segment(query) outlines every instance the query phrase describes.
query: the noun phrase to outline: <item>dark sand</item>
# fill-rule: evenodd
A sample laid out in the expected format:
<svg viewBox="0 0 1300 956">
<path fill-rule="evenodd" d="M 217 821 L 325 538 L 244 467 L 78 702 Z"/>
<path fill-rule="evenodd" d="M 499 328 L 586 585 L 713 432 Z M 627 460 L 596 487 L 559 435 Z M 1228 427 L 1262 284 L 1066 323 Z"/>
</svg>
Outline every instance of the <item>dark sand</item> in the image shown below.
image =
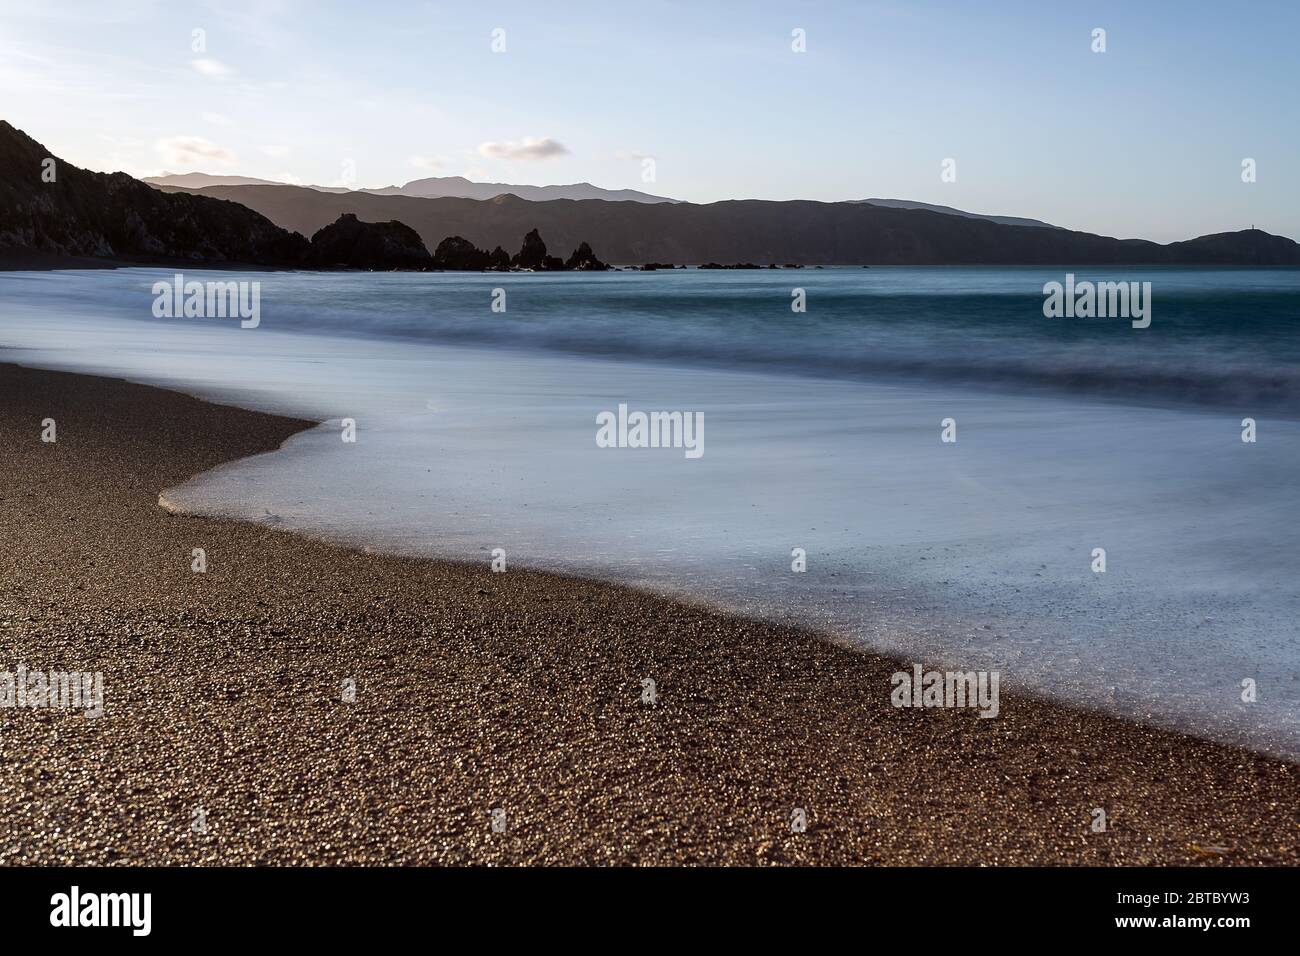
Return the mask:
<svg viewBox="0 0 1300 956">
<path fill-rule="evenodd" d="M 281 267 L 222 261 L 209 261 L 197 262 L 192 260 L 151 257 L 147 258 L 123 258 L 76 256 L 36 250 L 16 249 L 2 249 L 0 253 L 0 272 L 11 271 L 100 270 L 108 269 L 150 267 L 159 268 L 174 268 L 179 271 L 218 270 L 238 270 L 242 272 L 261 272 L 282 271 Z"/>
<path fill-rule="evenodd" d="M 110 269 L 132 265 L 122 260 L 68 255 L 30 250 L 0 249 L 0 271 L 44 271 L 74 269 Z"/>
<path fill-rule="evenodd" d="M 980 719 L 970 710 L 896 710 L 888 704 L 893 661 L 845 650 L 798 631 L 718 615 L 623 589 L 535 573 L 376 557 L 263 527 L 169 515 L 157 506 L 158 492 L 220 462 L 274 448 L 306 423 L 246 412 L 119 381 L 0 366 L 0 668 L 103 671 L 108 705 L 99 720 L 65 710 L 0 708 L 0 863 L 737 863 L 1004 864 L 1296 863 L 1300 811 L 1300 766 L 1003 692 L 999 719 Z M 643 677 L 657 681 L 658 705 L 640 702 Z M 40 442 L 40 422 L 57 419 L 58 443 Z M 1090 831 L 1093 807 L 1106 808 L 1109 832 Z M 194 547 L 208 551 L 207 574 L 189 570 Z M 807 809 L 807 833 L 789 829 L 794 807 Z M 492 833 L 491 812 L 506 810 L 506 833 Z M 356 703 L 342 701 L 341 682 L 357 681 Z M 206 813 L 207 833 L 191 828 L 198 808 Z"/>
</svg>

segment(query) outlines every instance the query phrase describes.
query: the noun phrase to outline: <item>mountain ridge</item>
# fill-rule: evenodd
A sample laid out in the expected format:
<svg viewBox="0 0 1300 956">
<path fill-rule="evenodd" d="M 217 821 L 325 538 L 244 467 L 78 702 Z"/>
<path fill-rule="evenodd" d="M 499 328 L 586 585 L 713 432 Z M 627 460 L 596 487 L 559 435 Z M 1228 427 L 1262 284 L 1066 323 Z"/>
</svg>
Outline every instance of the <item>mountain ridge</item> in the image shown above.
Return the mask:
<svg viewBox="0 0 1300 956">
<path fill-rule="evenodd" d="M 538 227 L 557 247 L 571 248 L 586 240 L 608 261 L 621 264 L 735 262 L 841 265 L 1300 265 L 1300 247 L 1293 240 L 1256 230 L 1220 233 L 1167 244 L 1138 239 L 1119 239 L 1048 226 L 1009 225 L 920 209 L 897 209 L 860 202 L 823 203 L 815 201 L 727 200 L 709 204 L 654 204 L 592 200 L 526 201 L 508 194 L 488 200 L 373 195 L 369 193 L 324 194 L 292 186 L 207 187 L 201 193 L 242 202 L 283 227 L 310 234 L 347 211 L 368 220 L 399 220 L 414 228 L 431 248 L 448 235 L 462 236 L 481 249 L 509 245 L 521 231 Z"/>
<path fill-rule="evenodd" d="M 188 190 L 197 190 L 212 186 L 255 185 L 291 185 L 328 193 L 365 193 L 375 195 L 401 195 L 419 198 L 457 198 L 490 199 L 503 194 L 510 194 L 529 201 L 601 199 L 612 201 L 629 201 L 651 203 L 675 203 L 679 201 L 630 189 L 606 189 L 587 182 L 542 186 L 496 183 L 476 183 L 462 176 L 427 177 L 402 184 L 369 189 L 352 189 L 345 187 L 287 183 L 253 177 L 232 176 L 193 172 L 185 174 L 165 173 L 159 176 L 145 177 L 142 181 L 156 187 L 177 187 Z"/>
<path fill-rule="evenodd" d="M 154 187 L 119 172 L 108 174 L 84 170 L 53 157 L 42 144 L 0 119 L 0 266 L 10 268 L 94 267 L 94 260 L 145 263 L 327 269 L 418 270 L 434 268 L 434 261 L 420 235 L 401 221 L 365 219 L 346 213 L 312 231 L 310 242 L 298 230 L 285 230 L 245 205 L 218 197 Z M 551 255 L 535 227 L 524 231 L 523 249 L 508 265 L 543 271 L 604 270 L 587 242 L 578 243 L 567 261 Z M 272 190 L 297 187 L 258 186 Z"/>
<path fill-rule="evenodd" d="M 513 247 L 520 235 L 540 231 L 554 249 L 598 249 L 604 261 L 620 263 L 732 263 L 830 265 L 1221 265 L 1300 266 L 1300 245 L 1256 229 L 1215 234 L 1163 245 L 1139 239 L 1118 239 L 1056 228 L 1005 224 L 922 209 L 899 209 L 859 202 L 732 200 L 709 204 L 587 200 L 529 201 L 507 193 L 488 200 L 323 192 L 304 187 L 280 185 L 211 186 L 198 189 L 149 185 L 122 173 L 95 173 L 61 161 L 29 136 L 0 119 L 0 248 L 12 253 L 204 263 L 229 262 L 294 267 L 302 264 L 309 245 L 305 238 L 349 215 L 364 223 L 411 230 L 427 248 L 456 236 L 480 250 Z M 56 176 L 47 182 L 42 173 L 51 162 Z"/>
<path fill-rule="evenodd" d="M 889 208 L 918 209 L 967 218 L 981 219 L 1005 225 L 1026 226 L 1058 229 L 1063 228 L 1040 220 L 1030 218 L 974 213 L 948 206 L 911 200 L 873 198 L 859 201 L 865 203 Z"/>
</svg>

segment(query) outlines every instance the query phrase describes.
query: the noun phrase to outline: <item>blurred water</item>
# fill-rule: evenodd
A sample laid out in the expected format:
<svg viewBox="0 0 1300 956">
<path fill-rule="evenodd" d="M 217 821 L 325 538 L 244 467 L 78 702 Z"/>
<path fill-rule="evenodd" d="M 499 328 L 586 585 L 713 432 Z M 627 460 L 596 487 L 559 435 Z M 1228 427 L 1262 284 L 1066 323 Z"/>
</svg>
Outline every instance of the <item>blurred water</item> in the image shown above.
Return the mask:
<svg viewBox="0 0 1300 956">
<path fill-rule="evenodd" d="M 1300 757 L 1300 602 L 1293 536 L 1300 430 L 1288 406 L 1296 337 L 1286 328 L 1300 298 L 1294 273 L 1238 270 L 1158 273 L 1152 328 L 1138 332 L 1119 320 L 1048 320 L 1041 315 L 1042 270 L 871 270 L 582 276 L 261 275 L 262 327 L 242 331 L 233 320 L 155 320 L 149 312 L 154 271 L 0 275 L 0 343 L 15 362 L 114 373 L 253 407 L 329 420 L 274 453 L 223 467 L 166 494 L 173 507 L 260 521 L 383 550 L 488 562 L 492 548 L 505 548 L 509 565 L 576 571 L 815 627 L 920 661 L 1002 670 L 1004 683 Z M 595 414 L 618 406 L 705 412 L 705 456 L 688 461 L 680 449 L 597 449 Z M 1041 372 L 1053 363 L 1145 370 L 1124 387 L 989 376 L 976 389 L 941 368 L 1033 364 Z M 563 353 L 565 335 L 609 353 L 634 340 L 636 361 Z M 488 311 L 492 287 L 507 288 L 509 320 Z M 789 312 L 789 287 L 808 289 L 809 314 Z M 1240 441 L 1240 419 L 1259 419 L 1259 442 Z M 940 420 L 957 419 L 958 443 L 940 443 Z M 342 417 L 357 419 L 358 442 L 340 441 Z M 1242 679 L 1258 681 L 1258 703 L 1240 702 Z M 791 572 L 791 549 L 807 550 L 808 572 Z M 1193 383 L 1183 394 L 1160 385 L 1161 373 Z M 1107 573 L 1091 572 L 1094 547 L 1107 549 Z M 783 374 L 756 370 L 760 345 Z M 884 354 L 893 363 L 883 376 L 866 365 Z M 924 370 L 894 359 L 926 355 Z"/>
<path fill-rule="evenodd" d="M 1151 328 L 1136 331 L 1123 319 L 1048 319 L 1042 315 L 1044 283 L 1063 281 L 1067 268 L 834 267 L 802 270 L 627 272 L 600 274 L 259 273 L 238 277 L 262 282 L 262 326 L 275 330 L 545 349 L 581 354 L 869 380 L 900 376 L 1006 387 L 1033 387 L 1134 400 L 1222 403 L 1237 401 L 1300 413 L 1300 269 L 1171 268 L 1112 271 L 1070 269 L 1079 280 L 1150 281 L 1154 302 Z M 172 273 L 134 268 L 106 275 L 63 273 L 5 278 L 3 302 L 40 308 L 51 290 L 92 285 L 111 290 L 113 312 L 148 320 L 152 281 Z M 791 312 L 791 291 L 805 289 L 807 313 Z M 507 311 L 494 313 L 489 308 L 496 287 L 506 292 Z M 188 278 L 210 278 L 213 273 L 193 272 Z"/>
</svg>

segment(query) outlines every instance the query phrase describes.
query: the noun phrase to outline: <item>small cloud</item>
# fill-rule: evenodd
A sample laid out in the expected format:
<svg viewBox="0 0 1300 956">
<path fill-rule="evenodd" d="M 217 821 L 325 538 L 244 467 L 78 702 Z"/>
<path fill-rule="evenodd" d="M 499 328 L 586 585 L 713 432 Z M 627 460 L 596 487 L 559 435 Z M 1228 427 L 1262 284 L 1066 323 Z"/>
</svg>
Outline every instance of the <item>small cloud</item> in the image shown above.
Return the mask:
<svg viewBox="0 0 1300 956">
<path fill-rule="evenodd" d="M 233 126 L 233 120 L 221 114 L 209 112 L 202 113 L 203 120 L 209 124 L 222 126 L 226 127 Z"/>
<path fill-rule="evenodd" d="M 479 154 L 489 158 L 528 161 L 549 159 L 569 153 L 567 148 L 557 141 L 548 137 L 537 139 L 525 137 L 522 141 L 486 142 L 477 147 Z"/>
<path fill-rule="evenodd" d="M 258 148 L 266 155 L 271 157 L 278 158 L 288 155 L 290 151 L 289 147 L 280 145 L 264 145 Z"/>
<path fill-rule="evenodd" d="M 175 136 L 158 140 L 155 144 L 155 148 L 168 164 L 176 167 L 215 163 L 223 165 L 232 165 L 235 161 L 235 156 L 231 151 L 200 137 L 184 136 Z"/>
<path fill-rule="evenodd" d="M 638 151 L 621 151 L 614 154 L 614 158 L 621 161 L 640 160 L 651 158 L 649 154 Z"/>
<path fill-rule="evenodd" d="M 445 165 L 445 161 L 437 157 L 428 157 L 412 156 L 410 159 L 410 165 L 414 167 L 424 169 L 433 172 L 438 172 L 444 169 Z"/>
<path fill-rule="evenodd" d="M 207 58 L 199 58 L 191 61 L 191 66 L 198 72 L 206 76 L 216 77 L 225 75 L 231 72 L 230 68 L 218 60 Z"/>
<path fill-rule="evenodd" d="M 468 167 L 464 173 L 464 177 L 473 181 L 486 181 L 490 175 L 488 171 L 480 167 Z"/>
</svg>

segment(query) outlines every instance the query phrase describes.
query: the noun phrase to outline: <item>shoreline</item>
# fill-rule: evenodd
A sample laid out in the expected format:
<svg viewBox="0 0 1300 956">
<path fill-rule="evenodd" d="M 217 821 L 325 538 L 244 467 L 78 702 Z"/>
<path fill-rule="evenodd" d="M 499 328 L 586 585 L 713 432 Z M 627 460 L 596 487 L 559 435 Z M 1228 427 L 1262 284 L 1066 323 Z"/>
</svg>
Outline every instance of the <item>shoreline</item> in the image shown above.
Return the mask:
<svg viewBox="0 0 1300 956">
<path fill-rule="evenodd" d="M 316 270 L 287 268 L 279 266 L 228 261 L 148 259 L 137 260 L 132 258 L 79 256 L 33 250 L 26 251 L 0 250 L 0 272 L 37 272 L 91 270 L 109 270 L 138 268 L 213 271 L 233 271 L 259 273 L 298 271 L 307 272 Z"/>
<path fill-rule="evenodd" d="M 1077 265 L 1067 263 L 957 263 L 837 263 L 763 264 L 750 267 L 682 264 L 669 268 L 645 269 L 644 265 L 610 263 L 607 271 L 639 273 L 717 271 L 792 271 L 884 269 L 942 270 L 947 269 L 1055 269 L 1084 272 L 1105 269 L 1228 271 L 1274 270 L 1300 270 L 1300 265 L 1233 263 L 1216 264 L 1180 263 L 1096 263 Z M 323 269 L 229 261 L 146 259 L 111 257 L 76 256 L 32 250 L 0 250 L 0 272 L 98 270 L 137 268 L 182 269 L 235 272 L 369 272 L 377 270 L 335 268 Z M 570 274 L 575 270 L 521 270 L 391 269 L 377 272 L 485 275 L 489 274 L 520 275 Z"/>
<path fill-rule="evenodd" d="M 890 706 L 890 674 L 912 664 L 849 649 L 805 631 L 739 618 L 596 581 L 365 553 L 257 525 L 169 514 L 158 505 L 159 492 L 224 462 L 272 450 L 312 422 L 251 412 L 125 381 L 2 364 L 5 520 L 0 549 L 13 556 L 0 573 L 0 668 L 102 671 L 107 712 L 98 720 L 60 711 L 0 709 L 11 773 L 0 787 L 0 863 L 459 863 L 1276 864 L 1300 862 L 1294 808 L 1300 801 L 1300 767 L 1286 761 L 1004 691 L 996 720 L 965 710 L 906 710 Z M 41 443 L 41 421 L 56 419 L 58 442 Z M 207 572 L 191 571 L 192 548 L 205 548 Z M 807 832 L 791 833 L 793 808 L 805 810 Z M 1093 809 L 1106 809 L 1108 831 L 1093 832 Z M 657 703 L 642 703 L 644 678 L 655 680 Z M 493 809 L 505 809 L 505 832 L 492 832 Z M 355 680 L 356 700 L 344 701 L 343 682 Z"/>
</svg>

